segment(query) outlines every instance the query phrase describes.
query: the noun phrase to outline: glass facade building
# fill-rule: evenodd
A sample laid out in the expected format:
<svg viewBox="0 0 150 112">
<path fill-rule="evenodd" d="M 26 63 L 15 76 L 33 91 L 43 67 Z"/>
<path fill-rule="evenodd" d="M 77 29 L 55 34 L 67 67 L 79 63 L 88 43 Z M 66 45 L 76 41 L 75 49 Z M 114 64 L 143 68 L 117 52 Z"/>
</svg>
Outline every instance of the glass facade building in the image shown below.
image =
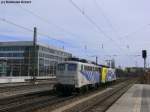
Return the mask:
<svg viewBox="0 0 150 112">
<path fill-rule="evenodd" d="M 3 58 L 7 60 L 7 71 L 6 76 L 33 76 L 34 70 L 33 68 L 35 68 L 36 74 L 38 76 L 55 76 L 56 72 L 56 66 L 59 62 L 63 61 L 67 58 L 72 57 L 72 54 L 64 51 L 65 50 L 61 49 L 52 46 L 42 45 L 41 43 L 37 43 L 36 48 L 35 50 L 32 41 L 18 41 L 16 42 L 0 42 L 0 58 Z"/>
<path fill-rule="evenodd" d="M 7 60 L 2 58 L 0 58 L 0 76 L 6 76 L 7 72 Z"/>
</svg>

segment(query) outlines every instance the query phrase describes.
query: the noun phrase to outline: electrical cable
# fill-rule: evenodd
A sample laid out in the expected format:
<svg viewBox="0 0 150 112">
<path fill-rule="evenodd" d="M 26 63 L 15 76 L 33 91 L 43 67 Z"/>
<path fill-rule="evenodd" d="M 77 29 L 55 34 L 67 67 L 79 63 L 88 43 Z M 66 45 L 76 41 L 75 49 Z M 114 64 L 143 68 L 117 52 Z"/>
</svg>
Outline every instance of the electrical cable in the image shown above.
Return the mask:
<svg viewBox="0 0 150 112">
<path fill-rule="evenodd" d="M 110 40 L 114 42 L 118 47 L 116 47 L 122 51 L 121 47 L 119 46 L 121 45 L 119 45 L 109 36 L 102 30 L 100 26 L 95 23 L 95 21 L 93 21 L 93 19 L 84 12 L 86 11 L 82 11 L 82 9 L 74 2 L 72 1 L 74 0 L 69 0 L 70 3 L 83 15 L 89 22 L 95 26 L 100 33 L 104 33 L 102 34 Z"/>
<path fill-rule="evenodd" d="M 12 25 L 25 30 L 29 32 L 33 32 L 33 30 L 25 27 L 21 25 L 19 25 L 13 22 L 0 17 L 0 21 L 3 21 L 4 22 Z M 36 33 L 42 36 L 45 36 L 49 38 L 57 41 L 63 43 L 67 43 L 61 40 L 56 39 L 46 34 L 41 32 L 38 32 Z"/>
</svg>

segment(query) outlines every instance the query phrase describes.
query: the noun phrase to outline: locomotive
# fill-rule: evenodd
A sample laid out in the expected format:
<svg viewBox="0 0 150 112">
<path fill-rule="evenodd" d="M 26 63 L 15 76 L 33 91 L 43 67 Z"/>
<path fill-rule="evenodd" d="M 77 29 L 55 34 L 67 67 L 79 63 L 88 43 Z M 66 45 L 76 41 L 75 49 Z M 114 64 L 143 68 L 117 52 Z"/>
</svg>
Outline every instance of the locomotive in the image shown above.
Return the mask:
<svg viewBox="0 0 150 112">
<path fill-rule="evenodd" d="M 75 58 L 71 58 L 66 61 L 59 63 L 57 67 L 56 76 L 57 82 L 58 82 L 56 86 L 56 90 L 68 95 L 75 91 L 76 92 L 86 91 L 90 88 L 96 88 L 103 84 L 105 84 L 109 82 L 115 81 L 116 80 L 116 76 L 115 69 L 111 68 L 107 67 L 109 66 L 99 65 L 97 64 L 92 62 L 88 62 L 87 60 Z"/>
</svg>

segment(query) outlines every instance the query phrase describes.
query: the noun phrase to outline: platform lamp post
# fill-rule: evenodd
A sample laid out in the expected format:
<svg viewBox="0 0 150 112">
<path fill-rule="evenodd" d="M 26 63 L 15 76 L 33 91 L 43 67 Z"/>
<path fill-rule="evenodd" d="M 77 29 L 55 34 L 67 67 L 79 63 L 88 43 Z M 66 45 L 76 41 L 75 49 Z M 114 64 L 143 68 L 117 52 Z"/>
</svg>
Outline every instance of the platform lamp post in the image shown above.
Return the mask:
<svg viewBox="0 0 150 112">
<path fill-rule="evenodd" d="M 142 57 L 144 60 L 144 71 L 146 68 L 146 64 L 147 52 L 146 50 L 142 50 Z"/>
<path fill-rule="evenodd" d="M 96 63 L 98 66 L 98 57 L 96 55 Z"/>
<path fill-rule="evenodd" d="M 95 58 L 95 62 L 97 66 L 98 64 L 98 56 L 94 55 L 95 56 L 91 56 L 89 57 L 94 57 Z"/>
</svg>

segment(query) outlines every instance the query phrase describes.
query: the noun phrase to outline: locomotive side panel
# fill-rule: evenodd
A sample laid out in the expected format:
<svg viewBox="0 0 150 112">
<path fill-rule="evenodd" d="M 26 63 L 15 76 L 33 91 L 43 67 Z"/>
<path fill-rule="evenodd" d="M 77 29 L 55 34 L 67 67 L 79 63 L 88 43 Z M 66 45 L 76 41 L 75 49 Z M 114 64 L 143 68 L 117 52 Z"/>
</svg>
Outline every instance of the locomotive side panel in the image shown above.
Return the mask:
<svg viewBox="0 0 150 112">
<path fill-rule="evenodd" d="M 94 66 L 95 67 L 89 66 L 89 69 L 85 64 L 84 69 L 81 70 L 79 74 L 80 76 L 80 80 L 79 78 L 81 85 L 80 87 L 86 85 L 92 85 L 98 83 L 100 83 L 100 74 L 98 68 Z"/>
<path fill-rule="evenodd" d="M 58 68 L 57 75 L 56 75 L 58 83 L 62 84 L 63 85 L 71 85 L 75 87 L 76 88 L 80 88 L 87 85 L 93 85 L 97 83 L 100 83 L 101 75 L 99 71 L 99 67 L 95 65 L 91 64 L 84 63 L 78 62 L 73 62 L 69 61 L 71 62 L 65 62 L 58 65 Z"/>
<path fill-rule="evenodd" d="M 115 69 L 109 68 L 108 67 L 107 79 L 106 77 L 107 82 L 110 82 L 116 80 L 116 76 Z"/>
</svg>

